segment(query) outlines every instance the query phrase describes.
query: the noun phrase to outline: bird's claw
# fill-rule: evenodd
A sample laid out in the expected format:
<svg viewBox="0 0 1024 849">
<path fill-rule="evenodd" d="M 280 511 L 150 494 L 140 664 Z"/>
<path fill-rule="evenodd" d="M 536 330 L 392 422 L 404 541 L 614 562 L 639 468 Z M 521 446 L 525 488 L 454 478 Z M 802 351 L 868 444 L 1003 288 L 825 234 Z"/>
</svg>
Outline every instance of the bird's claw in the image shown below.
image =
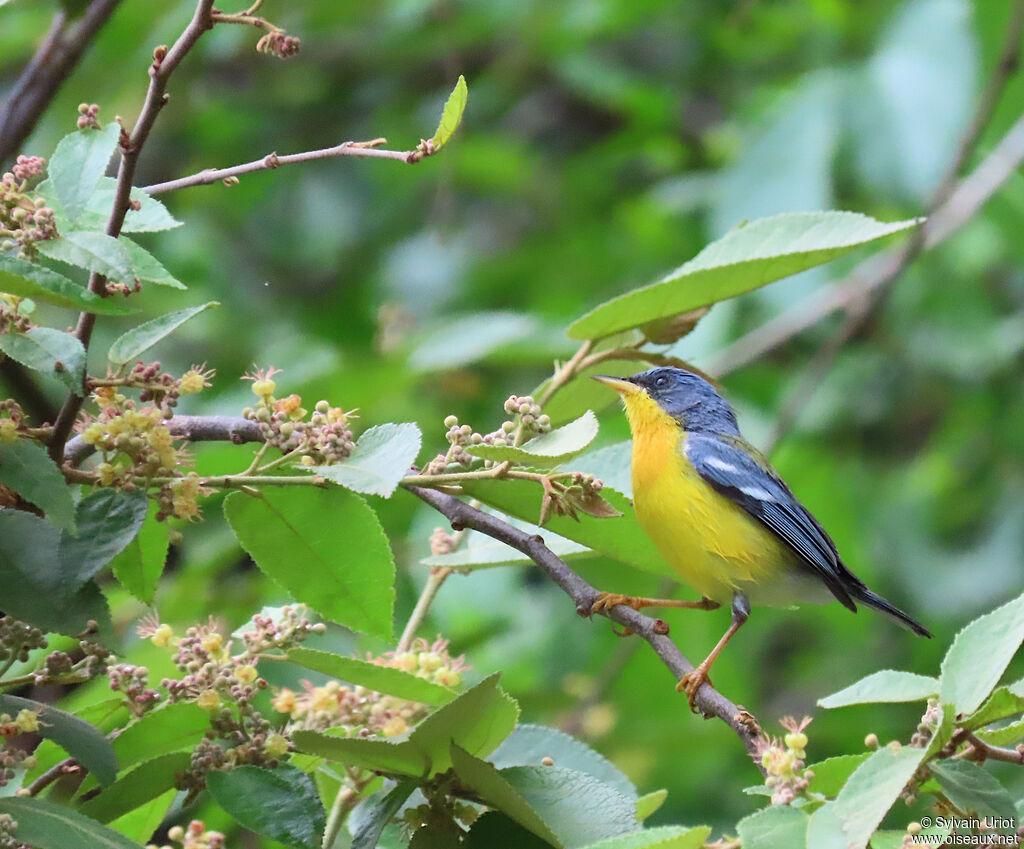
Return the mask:
<svg viewBox="0 0 1024 849">
<path fill-rule="evenodd" d="M 701 665 L 682 676 L 676 686 L 677 692 L 685 692 L 691 711 L 700 715 L 701 712 L 696 705 L 696 695 L 701 686 L 706 683 L 712 685 L 708 673 L 708 669 Z"/>
<path fill-rule="evenodd" d="M 618 593 L 604 592 L 600 592 L 593 604 L 591 610 L 591 614 L 604 613 L 618 605 L 626 606 L 639 611 L 639 599 L 634 597 Z"/>
</svg>

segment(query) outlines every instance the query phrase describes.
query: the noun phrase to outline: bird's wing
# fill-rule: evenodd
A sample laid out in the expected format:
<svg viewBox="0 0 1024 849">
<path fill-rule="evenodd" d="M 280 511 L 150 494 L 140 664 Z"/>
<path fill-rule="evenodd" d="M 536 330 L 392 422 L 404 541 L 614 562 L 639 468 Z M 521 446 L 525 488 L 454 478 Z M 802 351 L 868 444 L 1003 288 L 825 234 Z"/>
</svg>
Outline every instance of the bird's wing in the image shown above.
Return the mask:
<svg viewBox="0 0 1024 849">
<path fill-rule="evenodd" d="M 688 434 L 684 447 L 686 457 L 704 480 L 759 521 L 798 556 L 799 562 L 822 580 L 841 603 L 852 610 L 857 610 L 846 585 L 852 575 L 841 562 L 835 545 L 821 526 L 796 498 L 766 461 L 759 461 L 757 452 L 738 439 Z"/>
</svg>

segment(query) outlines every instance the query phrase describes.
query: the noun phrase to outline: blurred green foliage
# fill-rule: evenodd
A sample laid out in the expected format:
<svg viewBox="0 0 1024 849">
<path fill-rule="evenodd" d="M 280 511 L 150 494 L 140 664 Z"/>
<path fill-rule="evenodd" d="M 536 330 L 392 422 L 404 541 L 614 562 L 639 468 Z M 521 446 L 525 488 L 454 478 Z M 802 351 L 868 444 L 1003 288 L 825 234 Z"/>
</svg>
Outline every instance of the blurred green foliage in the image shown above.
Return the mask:
<svg viewBox="0 0 1024 849">
<path fill-rule="evenodd" d="M 569 322 L 610 296 L 657 278 L 742 219 L 786 211 L 853 208 L 887 221 L 916 215 L 951 159 L 982 81 L 996 62 L 1009 9 L 1006 0 L 972 6 L 964 0 L 738 3 L 608 0 L 341 4 L 268 0 L 265 14 L 304 40 L 300 56 L 285 62 L 255 53 L 251 31 L 217 27 L 179 69 L 138 171 L 142 185 L 257 158 L 385 135 L 396 149 L 409 149 L 430 132 L 459 73 L 470 82 L 464 125 L 441 156 L 411 166 L 389 161 L 334 160 L 250 175 L 237 186 L 192 188 L 163 198 L 185 228 L 141 239 L 191 291 L 146 290 L 138 300 L 149 316 L 215 299 L 224 306 L 192 321 L 157 351 L 172 372 L 203 361 L 219 370 L 214 387 L 182 412 L 237 414 L 252 396 L 238 378 L 253 363 L 281 367 L 280 388 L 358 409 L 362 424 L 416 420 L 425 434 L 425 454 L 443 446 L 443 418 L 451 412 L 485 430 L 498 425 L 505 396 L 533 389 L 574 346 L 563 334 Z M 759 611 L 716 667 L 715 685 L 767 723 L 779 715 L 813 713 L 816 700 L 881 667 L 933 671 L 959 626 L 1020 591 L 1024 548 L 1024 371 L 1024 242 L 1019 238 L 1024 182 L 1018 174 L 957 237 L 918 260 L 894 287 L 881 315 L 847 346 L 772 460 L 833 536 L 852 569 L 935 631 L 935 641 L 914 640 L 870 612 L 854 617 L 838 607 Z M 755 777 L 748 758 L 725 725 L 691 717 L 664 667 L 646 649 L 630 655 L 605 621 L 581 621 L 563 594 L 527 569 L 500 568 L 451 578 L 436 601 L 429 624 L 468 656 L 477 679 L 498 668 L 528 721 L 563 726 L 593 743 L 644 789 L 669 788 L 668 800 L 650 822 L 704 823 L 727 829 L 759 803 L 738 791 Z M 79 101 L 101 103 L 101 117 L 134 119 L 142 99 L 152 47 L 171 41 L 188 19 L 193 3 L 126 0 L 61 91 L 24 152 L 45 155 L 74 124 Z M 155 599 L 162 619 L 178 626 L 215 616 L 234 629 L 264 604 L 282 603 L 281 591 L 243 561 L 216 504 L 207 504 L 205 523 L 187 527 Z M 838 326 L 832 318 L 725 382 L 749 437 L 765 437 L 815 351 Z M 675 352 L 696 364 L 852 266 L 856 256 L 718 306 Z M 866 732 L 886 740 L 915 725 L 920 707 L 871 705 L 818 716 L 809 731 L 809 759 L 860 750 Z M 395 548 L 399 572 L 398 625 L 413 605 L 436 515 L 402 493 L 375 503 Z M 46 28 L 55 4 L 20 2 L 0 9 L 0 86 L 10 85 Z M 667 612 L 673 635 L 690 658 L 702 657 L 723 628 L 722 615 Z M 587 579 L 604 589 L 654 595 L 658 579 L 605 559 L 576 562 Z M 1015 78 L 979 144 L 979 159 L 1018 116 L 1024 80 Z M 196 448 L 200 471 L 235 471 L 240 449 L 222 444 Z M 103 318 L 93 348 L 100 353 L 138 319 Z M 115 589 L 115 626 L 126 635 L 141 610 Z M 602 416 L 598 445 L 625 438 L 625 422 L 610 408 Z M 134 662 L 156 664 L 148 644 L 128 652 Z"/>
</svg>

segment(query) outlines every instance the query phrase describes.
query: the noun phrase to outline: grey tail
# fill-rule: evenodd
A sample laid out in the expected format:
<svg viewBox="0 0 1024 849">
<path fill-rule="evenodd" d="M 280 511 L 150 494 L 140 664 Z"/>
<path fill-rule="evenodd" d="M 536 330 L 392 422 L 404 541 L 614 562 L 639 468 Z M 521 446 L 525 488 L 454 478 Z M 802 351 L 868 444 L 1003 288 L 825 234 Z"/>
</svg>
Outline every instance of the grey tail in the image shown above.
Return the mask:
<svg viewBox="0 0 1024 849">
<path fill-rule="evenodd" d="M 923 637 L 932 638 L 932 634 L 923 626 L 907 614 L 865 586 L 847 588 L 851 595 L 858 601 L 885 614 L 902 626 Z"/>
</svg>

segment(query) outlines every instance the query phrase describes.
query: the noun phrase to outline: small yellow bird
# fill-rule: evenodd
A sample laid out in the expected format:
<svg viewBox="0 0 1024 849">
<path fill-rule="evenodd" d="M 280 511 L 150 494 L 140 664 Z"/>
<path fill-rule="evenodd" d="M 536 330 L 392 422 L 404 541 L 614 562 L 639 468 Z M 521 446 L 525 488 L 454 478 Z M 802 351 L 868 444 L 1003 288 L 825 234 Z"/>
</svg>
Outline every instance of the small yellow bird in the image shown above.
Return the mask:
<svg viewBox="0 0 1024 849">
<path fill-rule="evenodd" d="M 603 592 L 594 607 L 595 611 L 622 604 L 632 607 L 665 606 L 710 610 L 731 602 L 732 618 L 730 627 L 702 663 L 680 680 L 676 690 L 684 690 L 693 709 L 697 691 L 707 680 L 711 665 L 750 614 L 750 604 L 789 605 L 798 602 L 822 603 L 834 598 L 854 612 L 857 601 L 882 612 L 921 636 L 932 636 L 923 626 L 871 590 L 843 565 L 833 541 L 760 453 L 742 438 L 732 408 L 704 378 L 679 368 L 660 367 L 626 378 L 595 376 L 597 380 L 620 394 L 633 436 L 632 483 L 635 512 L 640 523 L 667 562 L 687 583 L 703 595 L 700 601 L 642 598 Z"/>
</svg>

